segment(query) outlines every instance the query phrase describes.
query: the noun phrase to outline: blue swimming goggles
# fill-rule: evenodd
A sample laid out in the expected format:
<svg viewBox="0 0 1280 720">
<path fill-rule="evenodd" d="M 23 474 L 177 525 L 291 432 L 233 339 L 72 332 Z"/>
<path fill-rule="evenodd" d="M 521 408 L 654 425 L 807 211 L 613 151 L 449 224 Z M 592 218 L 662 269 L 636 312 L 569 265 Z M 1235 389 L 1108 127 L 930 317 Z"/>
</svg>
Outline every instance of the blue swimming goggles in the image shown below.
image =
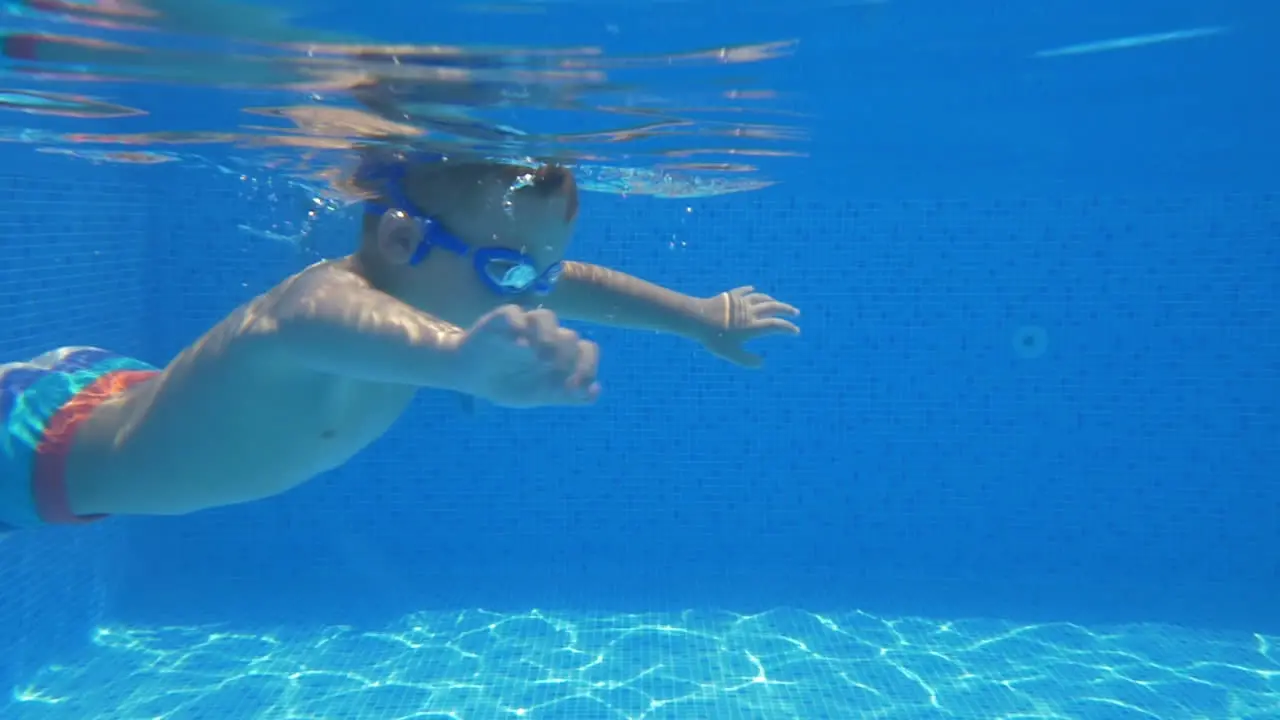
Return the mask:
<svg viewBox="0 0 1280 720">
<path fill-rule="evenodd" d="M 419 265 L 434 247 L 438 247 L 464 257 L 470 255 L 478 278 L 491 290 L 500 295 L 517 295 L 529 292 L 540 295 L 550 293 L 563 271 L 563 263 L 557 261 L 539 273 L 535 259 L 524 253 L 505 247 L 474 248 L 451 232 L 434 218 L 423 212 L 407 196 L 404 190 L 405 163 L 389 163 L 373 172 L 364 174 L 363 178 L 379 180 L 383 183 L 380 194 L 390 202 L 366 201 L 364 212 L 366 216 L 382 217 L 388 212 L 397 210 L 419 221 L 422 227 L 422 238 L 409 261 L 409 265 Z"/>
</svg>

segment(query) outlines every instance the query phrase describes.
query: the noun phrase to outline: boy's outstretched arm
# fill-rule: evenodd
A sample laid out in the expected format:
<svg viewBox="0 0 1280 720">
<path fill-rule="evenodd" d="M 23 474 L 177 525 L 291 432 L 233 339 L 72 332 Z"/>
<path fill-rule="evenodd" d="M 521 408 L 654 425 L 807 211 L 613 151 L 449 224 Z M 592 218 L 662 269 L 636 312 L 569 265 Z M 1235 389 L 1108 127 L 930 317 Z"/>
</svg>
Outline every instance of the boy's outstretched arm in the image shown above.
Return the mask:
<svg viewBox="0 0 1280 720">
<path fill-rule="evenodd" d="M 742 287 L 707 298 L 692 297 L 624 273 L 587 263 L 565 262 L 564 271 L 553 292 L 540 300 L 543 306 L 566 318 L 616 327 L 650 330 L 674 334 L 700 342 L 716 355 L 742 366 L 757 367 L 762 364 L 762 358 L 742 348 L 744 343 L 766 335 L 799 333 L 798 327 L 787 318 L 798 316 L 799 310 L 751 287 Z"/>
<path fill-rule="evenodd" d="M 312 266 L 248 307 L 232 326 L 260 340 L 268 355 L 323 373 L 372 382 L 457 391 L 509 407 L 532 407 L 591 404 L 598 396 L 597 370 L 598 347 L 559 325 L 553 313 L 543 311 L 527 312 L 509 304 L 497 307 L 476 321 L 466 332 L 372 287 L 367 280 L 335 264 Z"/>
</svg>

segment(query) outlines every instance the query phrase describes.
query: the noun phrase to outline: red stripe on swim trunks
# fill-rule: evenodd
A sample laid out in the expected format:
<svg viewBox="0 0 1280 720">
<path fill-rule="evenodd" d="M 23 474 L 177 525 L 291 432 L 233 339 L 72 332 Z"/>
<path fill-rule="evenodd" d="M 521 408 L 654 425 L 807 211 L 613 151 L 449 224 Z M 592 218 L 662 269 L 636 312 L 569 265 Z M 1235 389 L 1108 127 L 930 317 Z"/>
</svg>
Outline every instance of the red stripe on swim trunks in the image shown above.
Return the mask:
<svg viewBox="0 0 1280 720">
<path fill-rule="evenodd" d="M 65 473 L 68 455 L 73 445 L 78 426 L 104 401 L 157 374 L 155 370 L 112 371 L 98 378 L 70 399 L 48 420 L 42 439 L 37 446 L 31 482 L 37 513 L 44 522 L 52 524 L 70 524 L 90 522 L 106 517 L 99 515 L 81 517 L 72 513 L 67 492 Z"/>
</svg>

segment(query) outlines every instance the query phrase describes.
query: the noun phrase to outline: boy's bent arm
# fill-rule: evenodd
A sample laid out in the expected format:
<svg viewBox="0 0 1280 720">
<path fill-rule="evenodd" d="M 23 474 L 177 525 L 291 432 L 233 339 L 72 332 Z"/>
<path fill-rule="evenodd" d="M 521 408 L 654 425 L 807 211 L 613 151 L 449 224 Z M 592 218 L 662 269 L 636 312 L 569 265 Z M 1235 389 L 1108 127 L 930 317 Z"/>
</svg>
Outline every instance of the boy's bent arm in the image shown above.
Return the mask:
<svg viewBox="0 0 1280 720">
<path fill-rule="evenodd" d="M 456 351 L 465 333 L 461 328 L 437 319 L 372 287 L 362 278 L 337 268 L 319 268 L 300 274 L 272 293 L 255 316 L 246 319 L 257 334 L 273 338 L 291 360 L 314 370 L 367 381 L 446 389 L 459 389 L 461 370 Z"/>
<path fill-rule="evenodd" d="M 651 330 L 675 334 L 689 338 L 699 338 L 723 319 L 712 316 L 727 308 L 727 304 L 689 296 L 624 273 L 585 263 L 565 262 L 563 273 L 550 295 L 535 300 L 562 317 L 623 328 Z"/>
</svg>

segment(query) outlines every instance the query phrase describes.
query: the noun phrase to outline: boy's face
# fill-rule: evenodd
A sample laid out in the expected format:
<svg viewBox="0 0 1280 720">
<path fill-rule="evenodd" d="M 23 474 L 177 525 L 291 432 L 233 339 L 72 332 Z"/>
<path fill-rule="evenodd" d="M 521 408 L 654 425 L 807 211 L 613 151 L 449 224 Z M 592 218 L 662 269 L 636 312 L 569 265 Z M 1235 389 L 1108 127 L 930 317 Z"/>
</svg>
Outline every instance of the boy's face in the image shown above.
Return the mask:
<svg viewBox="0 0 1280 720">
<path fill-rule="evenodd" d="M 576 224 L 578 197 L 576 182 L 570 170 L 551 165 L 540 169 L 490 164 L 441 163 L 410 167 L 405 181 L 409 198 L 449 232 L 470 246 L 470 256 L 432 249 L 423 263 L 422 274 L 429 310 L 454 323 L 467 325 L 498 305 L 513 302 L 529 302 L 529 298 L 498 293 L 478 275 L 474 261 L 476 252 L 496 248 L 516 251 L 531 259 L 534 272 L 542 273 L 563 259 Z"/>
</svg>

